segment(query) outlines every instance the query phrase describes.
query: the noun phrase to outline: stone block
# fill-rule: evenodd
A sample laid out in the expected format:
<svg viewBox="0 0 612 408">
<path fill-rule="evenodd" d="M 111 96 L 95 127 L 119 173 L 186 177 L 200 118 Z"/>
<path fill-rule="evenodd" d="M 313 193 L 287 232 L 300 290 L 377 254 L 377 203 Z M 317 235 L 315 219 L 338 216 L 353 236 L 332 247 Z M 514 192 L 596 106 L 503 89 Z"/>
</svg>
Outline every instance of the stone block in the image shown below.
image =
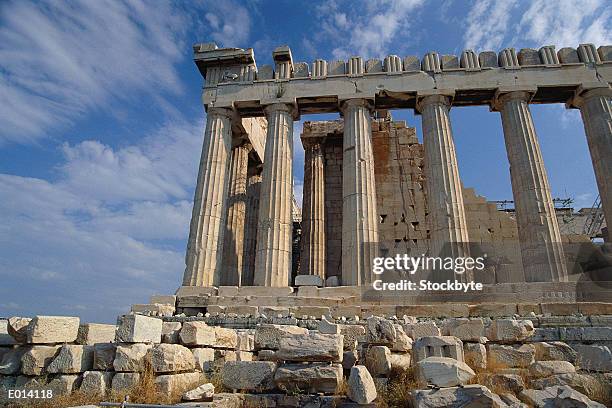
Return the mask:
<svg viewBox="0 0 612 408">
<path fill-rule="evenodd" d="M 577 304 L 579 312 L 585 315 L 612 315 L 612 303 L 592 302 L 582 302 Z"/>
<path fill-rule="evenodd" d="M 331 316 L 330 308 L 325 306 L 296 306 L 294 307 L 290 307 L 290 313 L 294 313 L 297 317 L 308 316 L 312 316 L 316 318 L 320 318 L 322 316 Z"/>
<path fill-rule="evenodd" d="M 77 390 L 81 382 L 82 378 L 80 375 L 59 375 L 50 380 L 44 387 L 48 389 L 52 390 L 54 396 L 64 395 L 68 395 Z"/>
<path fill-rule="evenodd" d="M 184 392 L 189 389 L 201 383 L 204 379 L 201 373 L 188 373 L 172 374 L 160 375 L 155 378 L 155 383 L 160 393 L 167 395 L 171 395 Z"/>
<path fill-rule="evenodd" d="M 542 63 L 538 50 L 528 48 L 524 48 L 519 51 L 518 56 L 518 61 L 521 66 L 528 66 L 541 65 Z"/>
<path fill-rule="evenodd" d="M 112 370 L 116 352 L 116 345 L 109 343 L 107 344 L 103 343 L 93 345 L 94 351 L 93 366 L 94 370 Z"/>
<path fill-rule="evenodd" d="M 359 325 L 340 325 L 340 332 L 344 337 L 344 350 L 355 350 L 356 346 L 359 341 L 364 341 L 365 339 L 366 327 Z"/>
<path fill-rule="evenodd" d="M 420 71 L 421 69 L 421 64 L 420 59 L 416 56 L 408 56 L 403 59 L 403 70 L 406 72 L 413 72 Z"/>
<path fill-rule="evenodd" d="M 442 69 L 445 70 L 454 69 L 458 69 L 459 67 L 459 61 L 456 55 L 442 55 L 441 60 Z"/>
<path fill-rule="evenodd" d="M 121 392 L 129 389 L 137 385 L 140 380 L 140 373 L 134 372 L 128 372 L 124 373 L 120 372 L 114 375 L 111 383 L 111 387 L 114 392 Z"/>
<path fill-rule="evenodd" d="M 190 322 L 184 322 L 179 336 L 183 344 L 193 346 L 215 346 L 216 340 L 215 327 L 209 326 L 203 321 L 194 321 Z"/>
<path fill-rule="evenodd" d="M 527 344 L 520 346 L 513 346 L 497 344 L 489 344 L 487 347 L 487 365 L 489 369 L 496 368 L 525 368 L 530 366 L 534 362 L 535 354 L 535 348 L 532 344 Z"/>
<path fill-rule="evenodd" d="M 413 355 L 416 363 L 417 362 L 428 357 L 446 357 L 455 359 L 459 361 L 464 361 L 463 348 L 463 344 L 461 340 L 453 336 L 430 336 L 418 338 L 413 345 Z"/>
<path fill-rule="evenodd" d="M 417 408 L 435 408 L 458 407 L 506 407 L 507 405 L 501 400 L 499 396 L 491 392 L 487 387 L 476 384 L 460 387 L 454 387 L 438 389 L 417 390 L 412 392 L 412 407 Z M 520 405 L 512 408 L 522 408 Z"/>
<path fill-rule="evenodd" d="M 359 359 L 359 355 L 357 351 L 355 350 L 351 350 L 349 351 L 344 351 L 343 353 L 342 364 L 344 370 L 348 370 L 356 364 Z"/>
<path fill-rule="evenodd" d="M 466 318 L 458 318 L 454 319 L 449 319 L 444 322 L 443 329 L 444 335 L 454 336 L 463 341 L 479 341 L 479 339 L 485 336 L 484 323 L 481 318 L 470 319 Z"/>
<path fill-rule="evenodd" d="M 570 346 L 563 342 L 557 341 L 551 342 L 537 342 L 533 343 L 536 352 L 535 359 L 539 361 L 549 361 L 560 360 L 567 361 L 573 364 L 576 362 L 577 354 Z"/>
<path fill-rule="evenodd" d="M 24 354 L 30 350 L 30 347 L 24 346 L 14 348 L 3 355 L 0 364 L 0 375 L 16 375 L 20 373 L 21 367 L 21 360 Z"/>
<path fill-rule="evenodd" d="M 560 49 L 557 54 L 559 59 L 561 63 L 565 64 L 572 63 L 580 63 L 580 61 L 576 49 L 568 47 L 565 47 Z"/>
<path fill-rule="evenodd" d="M 237 330 L 237 345 L 236 349 L 243 351 L 250 351 L 248 352 L 254 351 L 255 347 L 254 346 L 254 335 L 249 331 L 241 330 Z"/>
<path fill-rule="evenodd" d="M 482 370 L 486 369 L 487 365 L 486 347 L 480 343 L 464 343 L 464 358 L 466 363 L 472 368 L 476 370 Z"/>
<path fill-rule="evenodd" d="M 319 290 L 317 286 L 299 286 L 298 289 L 297 296 L 300 297 L 315 297 L 319 295 L 317 290 Z"/>
<path fill-rule="evenodd" d="M 155 373 L 165 373 L 180 372 L 192 370 L 195 368 L 195 361 L 194 356 L 188 348 L 178 344 L 158 344 L 153 347 L 151 355 L 152 366 Z"/>
<path fill-rule="evenodd" d="M 284 335 L 295 334 L 307 334 L 308 330 L 304 328 L 296 326 L 286 325 L 262 324 L 256 328 L 254 340 L 256 349 L 266 349 L 277 350 L 280 344 L 280 340 Z"/>
<path fill-rule="evenodd" d="M 474 371 L 465 363 L 452 358 L 442 357 L 427 357 L 417 363 L 417 371 L 420 381 L 429 384 L 440 387 L 450 387 L 467 384 L 475 375 Z"/>
<path fill-rule="evenodd" d="M 330 276 L 332 277 L 328 277 L 325 282 L 325 287 L 336 287 L 340 286 L 340 277 L 336 276 Z"/>
<path fill-rule="evenodd" d="M 162 343 L 176 344 L 180 342 L 180 332 L 183 325 L 179 322 L 162 322 Z"/>
<path fill-rule="evenodd" d="M 115 358 L 113 364 L 114 370 L 118 372 L 140 372 L 144 370 L 146 361 L 150 358 L 150 353 L 154 345 L 148 344 L 137 343 L 133 344 L 118 345 L 116 349 Z"/>
<path fill-rule="evenodd" d="M 390 347 L 392 351 L 401 352 L 406 352 L 412 350 L 413 341 L 405 332 L 402 326 L 398 324 L 394 324 L 396 332 L 395 340 Z"/>
<path fill-rule="evenodd" d="M 59 346 L 34 346 L 28 348 L 21 358 L 21 373 L 30 376 L 38 376 L 47 372 L 47 368 L 54 358 Z"/>
<path fill-rule="evenodd" d="M 598 345 L 574 345 L 572 348 L 577 352 L 576 365 L 581 369 L 589 371 L 606 372 L 612 372 L 612 354 L 608 346 Z"/>
<path fill-rule="evenodd" d="M 335 323 L 330 322 L 326 319 L 324 318 L 319 321 L 318 326 L 318 331 L 323 334 L 340 334 L 340 325 Z"/>
<path fill-rule="evenodd" d="M 112 343 L 115 339 L 116 325 L 104 324 L 86 323 L 79 326 L 76 342 L 82 345 L 93 345 L 99 343 Z"/>
<path fill-rule="evenodd" d="M 612 61 L 612 46 L 608 45 L 609 46 L 600 46 L 598 49 L 598 53 L 600 57 L 601 61 Z"/>
<path fill-rule="evenodd" d="M 272 350 L 260 350 L 257 354 L 256 360 L 259 361 L 276 361 L 276 351 Z"/>
<path fill-rule="evenodd" d="M 370 59 L 366 61 L 365 66 L 365 71 L 368 73 L 378 73 L 383 72 L 383 65 L 381 60 L 377 59 Z"/>
<path fill-rule="evenodd" d="M 215 354 L 215 350 L 212 348 L 194 348 L 190 350 L 193 354 L 196 368 L 204 372 L 212 371 L 214 367 Z"/>
<path fill-rule="evenodd" d="M 335 394 L 343 378 L 342 366 L 339 364 L 313 363 L 311 364 L 285 364 L 278 367 L 273 378 L 277 388 L 288 393 L 296 392 L 300 391 L 310 393 L 326 393 Z"/>
<path fill-rule="evenodd" d="M 415 340 L 419 339 L 420 337 L 435 336 L 440 336 L 441 332 L 437 325 L 434 321 L 426 321 L 424 322 L 411 323 L 403 325 L 403 327 L 406 333 Z"/>
<path fill-rule="evenodd" d="M 389 360 L 391 364 L 391 368 L 394 369 L 396 368 L 405 370 L 409 368 L 411 363 L 411 353 L 390 353 Z"/>
<path fill-rule="evenodd" d="M 83 375 L 82 382 L 80 388 L 80 390 L 88 394 L 93 395 L 105 395 L 106 391 L 111 387 L 114 374 L 113 372 L 91 371 L 86 371 Z"/>
<path fill-rule="evenodd" d="M 28 343 L 33 344 L 65 343 L 69 343 L 73 342 L 77 339 L 79 327 L 79 317 L 45 316 L 35 316 L 29 323 L 26 330 Z"/>
<path fill-rule="evenodd" d="M 366 355 L 366 366 L 371 374 L 375 376 L 386 375 L 389 373 L 392 367 L 391 364 L 391 353 L 390 349 L 386 346 L 372 346 L 367 350 Z"/>
<path fill-rule="evenodd" d="M 236 330 L 219 327 L 215 326 L 214 329 L 215 341 L 214 346 L 218 348 L 235 349 L 237 348 L 238 342 Z"/>
<path fill-rule="evenodd" d="M 344 61 L 332 61 L 328 63 L 328 75 L 345 75 L 346 73 L 346 65 Z"/>
<path fill-rule="evenodd" d="M 288 317 L 289 315 L 289 309 L 288 307 L 276 306 L 260 306 L 259 309 L 259 313 L 268 317 Z"/>
<path fill-rule="evenodd" d="M 135 304 L 131 306 L 131 312 L 138 314 L 142 314 L 148 316 L 171 316 L 175 313 L 176 309 L 174 305 L 160 304 Z"/>
<path fill-rule="evenodd" d="M 185 392 L 181 398 L 185 401 L 211 401 L 214 395 L 214 391 L 215 391 L 213 383 L 205 383 L 191 390 Z"/>
<path fill-rule="evenodd" d="M 396 328 L 392 321 L 380 317 L 372 316 L 367 319 L 367 342 L 373 344 L 379 344 L 392 345 L 396 339 Z"/>
<path fill-rule="evenodd" d="M 478 56 L 480 67 L 484 68 L 487 67 L 493 68 L 497 68 L 498 66 L 497 54 L 493 51 L 484 51 L 478 54 L 480 55 Z"/>
<path fill-rule="evenodd" d="M 222 384 L 229 389 L 236 389 L 250 391 L 256 391 L 260 392 L 274 389 L 274 373 L 277 365 L 273 362 L 263 361 L 241 362 L 228 362 L 222 367 L 221 374 Z"/>
<path fill-rule="evenodd" d="M 225 313 L 228 314 L 244 315 L 251 316 L 258 316 L 259 312 L 259 307 L 257 306 L 241 305 L 237 305 L 233 306 L 229 305 L 225 307 Z"/>
<path fill-rule="evenodd" d="M 313 362 L 331 361 L 332 362 L 341 362 L 343 347 L 343 335 L 312 333 L 308 334 L 286 334 L 280 338 L 278 351 L 275 356 L 281 360 L 290 361 Z"/>
<path fill-rule="evenodd" d="M 7 320 L 7 331 L 10 336 L 14 339 L 17 344 L 23 344 L 27 342 L 27 328 L 32 319 L 28 318 L 18 317 L 12 317 Z"/>
<path fill-rule="evenodd" d="M 267 64 L 259 67 L 257 74 L 257 80 L 269 80 L 274 79 L 274 70 L 272 66 Z"/>
<path fill-rule="evenodd" d="M 532 378 L 539 378 L 548 377 L 553 375 L 566 374 L 571 374 L 576 372 L 576 368 L 572 363 L 565 361 L 535 361 L 529 368 L 529 373 Z"/>
<path fill-rule="evenodd" d="M 528 389 L 521 392 L 519 396 L 520 400 L 532 406 L 539 407 L 568 407 L 601 408 L 605 408 L 605 406 L 589 399 L 589 398 L 568 386 L 554 386 L 539 390 Z"/>
<path fill-rule="evenodd" d="M 302 286 L 308 286 L 323 287 L 324 285 L 323 279 L 320 276 L 316 275 L 297 275 L 295 278 L 295 286 L 299 287 Z"/>
<path fill-rule="evenodd" d="M 79 345 L 68 345 L 64 344 L 61 348 L 58 354 L 48 367 L 48 373 L 55 373 L 72 374 L 81 373 L 93 369 L 94 351 L 93 346 Z"/>
<path fill-rule="evenodd" d="M 529 320 L 496 319 L 492 322 L 487 333 L 487 337 L 492 341 L 513 343 L 528 340 L 534 333 L 533 321 Z"/>
<path fill-rule="evenodd" d="M 119 343 L 161 343 L 162 323 L 161 319 L 139 315 L 130 315 L 120 316 L 115 339 Z"/>
<path fill-rule="evenodd" d="M 348 381 L 348 388 L 347 395 L 351 401 L 353 401 L 358 404 L 371 404 L 377 397 L 377 391 L 372 377 L 364 365 L 352 367 Z"/>
<path fill-rule="evenodd" d="M 517 304 L 504 304 L 488 303 L 490 304 L 485 304 L 469 305 L 469 317 L 510 317 L 518 313 Z"/>
<path fill-rule="evenodd" d="M 531 387 L 537 389 L 542 389 L 553 386 L 562 386 L 566 385 L 586 395 L 595 395 L 599 394 L 609 386 L 604 383 L 602 378 L 598 378 L 597 375 L 580 374 L 576 373 L 572 373 L 568 374 L 560 374 L 538 379 L 531 379 Z"/>
</svg>

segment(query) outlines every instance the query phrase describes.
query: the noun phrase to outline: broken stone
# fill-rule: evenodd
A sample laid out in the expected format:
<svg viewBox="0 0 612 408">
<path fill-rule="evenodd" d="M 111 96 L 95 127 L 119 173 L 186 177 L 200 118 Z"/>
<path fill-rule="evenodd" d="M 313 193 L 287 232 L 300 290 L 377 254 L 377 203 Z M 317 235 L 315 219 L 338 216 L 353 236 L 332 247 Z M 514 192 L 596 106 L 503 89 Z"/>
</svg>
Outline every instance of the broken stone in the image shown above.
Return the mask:
<svg viewBox="0 0 612 408">
<path fill-rule="evenodd" d="M 265 361 L 239 362 L 235 362 L 227 362 L 223 367 L 221 371 L 222 382 L 224 386 L 230 389 L 235 389 L 253 391 L 265 391 L 274 389 L 274 373 L 276 369 L 276 363 Z"/>
<path fill-rule="evenodd" d="M 28 318 L 18 317 L 12 317 L 7 320 L 7 331 L 9 335 L 13 338 L 16 343 L 21 344 L 25 344 L 27 341 L 27 328 L 32 319 Z"/>
<path fill-rule="evenodd" d="M 114 370 L 118 372 L 140 372 L 144 370 L 146 361 L 150 356 L 150 351 L 152 350 L 153 346 L 149 344 L 135 343 L 137 344 L 121 345 L 117 346 L 115 357 L 113 364 Z"/>
<path fill-rule="evenodd" d="M 310 334 L 291 334 L 281 337 L 279 344 L 279 348 L 276 356 L 279 360 L 309 362 L 318 362 L 322 361 L 341 362 L 343 347 L 343 339 L 342 335 L 337 335 L 312 333 Z"/>
<path fill-rule="evenodd" d="M 140 380 L 140 373 L 134 372 L 124 372 L 126 373 L 119 372 L 114 375 L 112 379 L 111 386 L 112 390 L 116 392 L 120 392 L 131 388 L 137 385 Z"/>
<path fill-rule="evenodd" d="M 62 375 L 55 377 L 43 386 L 47 389 L 52 390 L 54 396 L 62 395 L 66 395 L 71 393 L 75 391 L 79 386 L 81 382 L 82 377 L 78 375 Z"/>
<path fill-rule="evenodd" d="M 395 325 L 396 331 L 396 335 L 395 340 L 392 345 L 391 348 L 392 351 L 405 352 L 412 350 L 413 341 L 405 332 L 402 326 L 398 324 Z"/>
<path fill-rule="evenodd" d="M 342 366 L 339 364 L 313 363 L 311 364 L 285 364 L 278 367 L 274 376 L 274 382 L 279 389 L 289 393 L 303 391 L 310 393 L 336 393 L 339 385 L 342 380 Z"/>
<path fill-rule="evenodd" d="M 492 393 L 487 387 L 475 384 L 473 385 L 467 385 L 463 387 L 457 387 L 437 389 L 417 390 L 412 392 L 412 407 L 417 408 L 441 408 L 478 407 L 503 408 L 507 406 L 497 395 Z"/>
<path fill-rule="evenodd" d="M 267 349 L 276 350 L 279 348 L 280 340 L 284 335 L 289 335 L 294 334 L 299 335 L 308 334 L 308 329 L 296 326 L 287 325 L 261 324 L 256 328 L 254 341 L 256 349 Z"/>
<path fill-rule="evenodd" d="M 344 351 L 343 355 L 342 362 L 343 369 L 347 370 L 354 366 L 358 360 L 359 356 L 356 350 L 352 350 L 348 351 Z"/>
<path fill-rule="evenodd" d="M 586 374 L 571 373 L 567 374 L 553 375 L 549 377 L 537 379 L 533 379 L 530 381 L 532 388 L 538 389 L 542 389 L 553 386 L 562 386 L 566 385 L 588 396 L 599 395 L 606 394 L 606 389 L 610 386 L 604 381 L 602 381 L 594 376 Z"/>
<path fill-rule="evenodd" d="M 162 327 L 162 320 L 157 318 L 133 314 L 129 315 L 121 316 L 119 320 L 119 324 L 116 331 L 116 342 L 121 343 L 161 343 Z"/>
<path fill-rule="evenodd" d="M 532 377 L 537 378 L 548 377 L 552 375 L 563 374 L 569 374 L 577 372 L 574 365 L 566 361 L 537 361 L 532 364 L 529 368 L 529 372 Z"/>
<path fill-rule="evenodd" d="M 8 333 L 8 320 L 4 319 L 0 319 L 0 346 L 6 346 L 13 345 L 17 343 L 13 337 Z"/>
<path fill-rule="evenodd" d="M 212 348 L 195 348 L 190 350 L 193 354 L 196 366 L 200 370 L 204 372 L 212 371 L 214 367 L 215 354 L 215 350 Z"/>
<path fill-rule="evenodd" d="M 394 324 L 389 320 L 375 316 L 367 318 L 367 340 L 370 344 L 391 345 L 396 341 L 396 329 Z"/>
<path fill-rule="evenodd" d="M 162 322 L 162 343 L 175 344 L 180 342 L 180 336 L 179 336 L 182 326 L 181 322 Z"/>
<path fill-rule="evenodd" d="M 114 342 L 115 339 L 116 325 L 87 323 L 80 325 L 76 342 L 82 345 L 93 345 L 99 343 L 109 343 Z"/>
<path fill-rule="evenodd" d="M 160 375 L 155 378 L 155 383 L 159 392 L 165 395 L 172 395 L 178 393 L 182 393 L 188 389 L 200 384 L 203 380 L 202 373 L 185 373 L 164 375 Z"/>
<path fill-rule="evenodd" d="M 23 355 L 28 351 L 29 351 L 30 347 L 18 347 L 9 351 L 2 356 L 2 360 L 0 362 L 0 374 L 5 375 L 15 375 L 19 374 L 21 367 L 21 360 Z"/>
<path fill-rule="evenodd" d="M 475 376 L 474 371 L 466 364 L 453 358 L 441 357 L 427 357 L 417 363 L 419 379 L 428 384 L 441 387 L 451 387 L 465 384 Z"/>
<path fill-rule="evenodd" d="M 411 355 L 408 353 L 392 353 L 389 357 L 389 361 L 392 369 L 396 368 L 405 370 L 409 368 L 411 363 Z"/>
<path fill-rule="evenodd" d="M 359 339 L 363 339 L 365 335 L 366 331 L 365 327 L 360 325 L 346 325 L 342 324 L 344 325 L 340 325 L 340 332 L 344 337 L 344 350 L 355 350 Z"/>
<path fill-rule="evenodd" d="M 238 350 L 251 352 L 254 351 L 254 335 L 246 331 L 237 331 L 237 345 L 236 349 Z"/>
<path fill-rule="evenodd" d="M 186 345 L 211 346 L 215 346 L 216 340 L 215 327 L 209 326 L 205 322 L 199 321 L 195 321 L 193 322 L 185 322 L 180 332 L 180 338 L 182 343 Z"/>
<path fill-rule="evenodd" d="M 499 389 L 499 388 L 511 391 L 515 393 L 519 393 L 525 388 L 525 384 L 522 377 L 517 374 L 502 373 L 500 374 L 492 374 L 487 376 L 485 382 L 486 385 Z"/>
<path fill-rule="evenodd" d="M 59 353 L 48 367 L 48 373 L 59 373 L 70 374 L 79 373 L 93 369 L 94 349 L 92 346 L 75 345 L 63 345 L 61 348 Z"/>
<path fill-rule="evenodd" d="M 74 342 L 78 336 L 79 322 L 79 317 L 45 316 L 37 316 L 29 322 L 26 330 L 27 334 L 27 342 L 31 344 L 66 343 Z"/>
<path fill-rule="evenodd" d="M 185 401 L 202 401 L 211 400 L 214 395 L 214 385 L 210 383 L 205 383 L 192 390 L 185 392 L 181 398 Z"/>
<path fill-rule="evenodd" d="M 237 349 L 237 341 L 238 343 L 237 337 L 236 330 L 219 327 L 214 327 L 215 339 L 215 347 L 233 349 Z"/>
<path fill-rule="evenodd" d="M 572 347 L 577 353 L 576 364 L 582 369 L 590 371 L 608 372 L 612 372 L 612 354 L 610 350 L 607 346 L 599 345 L 576 345 Z"/>
<path fill-rule="evenodd" d="M 116 344 L 106 343 L 101 343 L 93 346 L 94 350 L 94 354 L 93 367 L 96 370 L 100 370 L 104 371 L 113 369 L 113 363 L 115 358 L 116 348 Z"/>
<path fill-rule="evenodd" d="M 477 318 L 478 319 L 458 318 L 450 319 L 445 322 L 444 329 L 444 334 L 456 337 L 463 341 L 479 341 L 479 339 L 485 336 L 483 319 Z"/>
<path fill-rule="evenodd" d="M 496 319 L 492 322 L 488 332 L 488 337 L 491 341 L 504 342 L 509 342 L 511 343 L 523 341 L 534 335 L 535 331 L 533 324 L 531 320 Z"/>
<path fill-rule="evenodd" d="M 413 340 L 417 340 L 421 337 L 440 336 L 441 333 L 435 322 L 431 321 L 427 321 L 425 322 L 409 323 L 403 325 L 405 331 Z"/>
<path fill-rule="evenodd" d="M 158 344 L 153 347 L 151 355 L 151 360 L 154 372 L 157 373 L 164 373 L 179 372 L 193 370 L 195 366 L 195 358 L 191 351 L 187 348 L 181 345 L 175 344 Z"/>
<path fill-rule="evenodd" d="M 366 366 L 369 372 L 375 376 L 383 375 L 387 375 L 391 369 L 391 354 L 390 349 L 386 346 L 372 346 L 367 350 L 366 355 Z"/>
<path fill-rule="evenodd" d="M 486 348 L 483 344 L 477 343 L 464 343 L 464 360 L 471 368 L 475 369 L 482 370 L 486 369 L 487 363 L 486 352 Z"/>
<path fill-rule="evenodd" d="M 59 347 L 60 346 L 34 346 L 29 348 L 21 358 L 21 372 L 25 375 L 34 376 L 38 376 L 47 371 L 46 369 L 52 361 Z"/>
<path fill-rule="evenodd" d="M 487 364 L 489 368 L 494 367 L 500 368 L 504 367 L 511 368 L 524 368 L 528 367 L 533 363 L 535 355 L 535 349 L 533 345 L 527 344 L 517 347 L 507 345 L 493 344 L 489 344 L 487 350 L 487 355 L 488 359 Z"/>
<path fill-rule="evenodd" d="M 377 393 L 375 385 L 371 375 L 368 371 L 365 366 L 360 365 L 358 366 L 352 367 L 348 381 L 348 388 L 347 395 L 349 399 L 359 404 L 370 404 L 376 399 Z"/>
<path fill-rule="evenodd" d="M 519 398 L 526 403 L 536 407 L 560 407 L 583 408 L 606 408 L 603 404 L 591 400 L 586 396 L 568 386 L 553 386 L 540 390 L 525 390 L 519 394 Z"/>
<path fill-rule="evenodd" d="M 80 390 L 88 394 L 99 395 L 105 395 L 106 391 L 111 387 L 114 374 L 113 372 L 91 371 L 86 371 L 83 375 L 82 384 L 81 382 Z"/>
<path fill-rule="evenodd" d="M 573 364 L 576 362 L 577 352 L 564 342 L 556 341 L 551 342 L 541 342 L 533 343 L 536 353 L 535 358 L 536 360 L 545 361 L 552 360 L 567 361 Z"/>
</svg>

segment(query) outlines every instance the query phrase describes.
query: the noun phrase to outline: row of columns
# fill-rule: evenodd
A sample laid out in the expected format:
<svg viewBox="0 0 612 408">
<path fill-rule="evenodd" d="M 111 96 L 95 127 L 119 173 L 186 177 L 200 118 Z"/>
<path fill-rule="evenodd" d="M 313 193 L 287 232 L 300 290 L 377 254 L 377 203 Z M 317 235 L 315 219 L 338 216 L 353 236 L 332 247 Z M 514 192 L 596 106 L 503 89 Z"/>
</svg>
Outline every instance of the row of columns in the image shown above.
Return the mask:
<svg viewBox="0 0 612 408">
<path fill-rule="evenodd" d="M 259 207 L 254 275 L 245 277 L 238 266 L 244 261 L 237 258 L 245 253 L 244 245 L 254 245 L 248 238 L 249 218 L 245 214 L 244 199 L 225 200 L 231 178 L 231 197 L 246 196 L 248 148 L 231 150 L 231 128 L 232 112 L 226 109 L 209 108 L 188 245 L 184 285 L 207 286 L 222 284 L 273 286 L 291 285 L 293 119 L 296 113 L 291 105 L 278 103 L 265 107 L 268 125 Z M 509 163 L 523 265 L 526 281 L 567 281 L 567 272 L 561 238 L 540 148 L 529 107 L 532 92 L 517 90 L 497 94 L 491 109 L 500 111 Z M 344 119 L 343 156 L 342 285 L 366 285 L 372 281 L 371 267 L 378 250 L 378 227 L 371 125 L 371 106 L 366 99 L 350 99 L 340 104 Z M 430 256 L 469 256 L 469 240 L 457 161 L 449 114 L 453 95 L 441 93 L 419 96 L 416 109 L 422 116 L 428 203 L 431 222 Z M 582 91 L 572 103 L 581 110 L 607 225 L 612 222 L 612 113 L 610 88 Z M 301 273 L 325 276 L 325 240 L 324 159 L 320 141 L 306 146 L 305 197 L 303 212 L 303 245 Z M 232 253 L 227 265 L 221 265 L 223 253 Z M 225 217 L 227 204 L 227 230 Z"/>
</svg>

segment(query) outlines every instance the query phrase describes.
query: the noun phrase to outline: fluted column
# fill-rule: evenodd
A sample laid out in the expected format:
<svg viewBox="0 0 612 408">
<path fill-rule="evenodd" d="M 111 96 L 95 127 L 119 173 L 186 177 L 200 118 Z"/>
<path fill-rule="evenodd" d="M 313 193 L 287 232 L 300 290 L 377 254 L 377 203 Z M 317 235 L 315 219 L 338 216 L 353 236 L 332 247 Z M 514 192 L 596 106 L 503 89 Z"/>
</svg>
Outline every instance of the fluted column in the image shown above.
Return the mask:
<svg viewBox="0 0 612 408">
<path fill-rule="evenodd" d="M 568 281 L 563 248 L 547 175 L 528 103 L 530 96 L 530 92 L 514 91 L 503 94 L 496 99 L 494 108 L 500 111 L 502 120 L 505 141 L 510 168 L 511 179 L 525 279 L 529 282 L 548 281 Z"/>
<path fill-rule="evenodd" d="M 220 280 L 220 265 L 224 234 L 226 199 L 228 185 L 229 159 L 231 151 L 231 120 L 232 114 L 231 110 L 220 108 L 210 108 L 207 113 L 207 120 L 196 188 L 186 256 L 186 267 L 183 280 L 183 285 L 197 286 L 205 286 L 218 285 Z"/>
<path fill-rule="evenodd" d="M 449 115 L 450 97 L 442 95 L 428 95 L 419 100 L 417 107 L 422 116 L 423 141 L 425 154 L 425 170 L 427 190 L 427 206 L 430 222 L 430 255 L 444 257 L 469 257 L 469 246 L 468 231 L 463 200 L 462 190 L 452 130 Z M 456 279 L 461 280 L 471 280 L 471 276 L 467 272 L 462 275 L 457 275 L 450 271 L 433 271 L 432 280 Z"/>
<path fill-rule="evenodd" d="M 372 146 L 371 120 L 370 109 L 366 100 L 358 99 L 352 99 L 342 103 L 342 112 L 344 116 L 343 155 L 343 205 L 342 228 L 342 285 L 346 286 L 355 285 L 366 285 L 372 282 L 372 270 L 373 258 L 378 255 L 378 231 L 375 182 L 374 175 L 374 160 Z"/>
<path fill-rule="evenodd" d="M 230 179 L 228 192 L 227 215 L 226 229 L 224 237 L 222 273 L 220 285 L 228 286 L 241 286 L 241 281 L 243 264 L 245 229 L 247 177 L 248 157 L 250 149 L 250 145 L 244 144 L 233 149 L 230 167 Z"/>
<path fill-rule="evenodd" d="M 325 209 L 324 190 L 325 186 L 324 173 L 324 160 L 323 149 L 320 140 L 313 141 L 305 140 L 304 188 L 303 195 L 300 270 L 301 275 L 318 275 L 325 281 Z"/>
<path fill-rule="evenodd" d="M 256 165 L 248 170 L 247 196 L 246 215 L 244 238 L 245 237 L 243 261 L 243 268 L 241 280 L 242 286 L 253 286 L 256 252 L 257 229 L 259 208 L 261 181 L 261 169 Z"/>
<path fill-rule="evenodd" d="M 292 243 L 292 201 L 293 187 L 292 172 L 293 150 L 293 120 L 290 106 L 281 103 L 267 106 L 266 111 L 268 124 L 263 174 L 261 186 L 254 284 L 258 286 L 286 286 L 290 285 L 289 279 L 291 271 Z"/>
<path fill-rule="evenodd" d="M 586 92 L 573 100 L 574 104 L 580 108 L 593 165 L 605 219 L 608 226 L 609 236 L 612 237 L 612 201 L 612 90 L 608 88 L 598 88 Z"/>
</svg>

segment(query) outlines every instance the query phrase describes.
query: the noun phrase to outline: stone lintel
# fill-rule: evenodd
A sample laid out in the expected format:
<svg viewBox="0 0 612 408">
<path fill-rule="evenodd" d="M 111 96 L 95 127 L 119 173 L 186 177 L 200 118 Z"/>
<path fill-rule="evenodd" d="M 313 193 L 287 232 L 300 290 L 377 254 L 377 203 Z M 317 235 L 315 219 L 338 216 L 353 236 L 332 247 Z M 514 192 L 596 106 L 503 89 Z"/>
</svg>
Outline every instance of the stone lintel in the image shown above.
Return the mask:
<svg viewBox="0 0 612 408">
<path fill-rule="evenodd" d="M 242 65 L 255 64 L 255 60 L 254 53 L 252 48 L 245 49 L 237 48 L 216 48 L 216 45 L 212 46 L 208 46 L 208 44 L 201 44 L 194 46 L 194 61 L 200 72 L 203 77 L 206 78 L 206 72 L 207 68 L 215 66 L 221 66 Z"/>
</svg>

